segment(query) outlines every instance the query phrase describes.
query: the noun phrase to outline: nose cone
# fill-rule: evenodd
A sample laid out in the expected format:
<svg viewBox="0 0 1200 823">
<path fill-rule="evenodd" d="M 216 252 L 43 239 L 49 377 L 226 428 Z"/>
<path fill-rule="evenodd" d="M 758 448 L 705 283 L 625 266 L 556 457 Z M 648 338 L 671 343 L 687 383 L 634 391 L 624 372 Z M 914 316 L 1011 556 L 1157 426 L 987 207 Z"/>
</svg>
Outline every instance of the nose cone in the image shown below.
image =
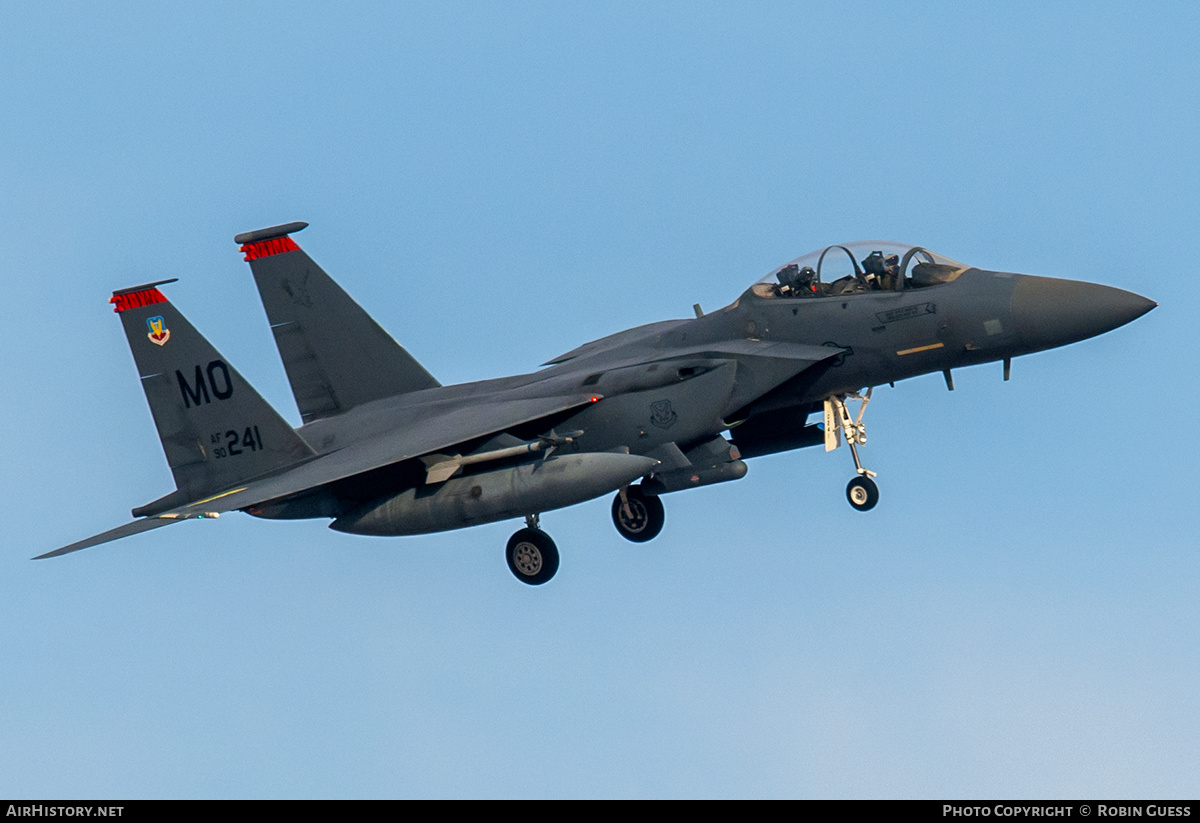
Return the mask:
<svg viewBox="0 0 1200 823">
<path fill-rule="evenodd" d="M 1018 333 L 1031 351 L 1061 346 L 1107 332 L 1132 321 L 1156 307 L 1157 303 L 1134 293 L 1115 288 L 1086 282 L 1025 275 L 1019 275 L 1012 297 L 1012 316 Z"/>
</svg>

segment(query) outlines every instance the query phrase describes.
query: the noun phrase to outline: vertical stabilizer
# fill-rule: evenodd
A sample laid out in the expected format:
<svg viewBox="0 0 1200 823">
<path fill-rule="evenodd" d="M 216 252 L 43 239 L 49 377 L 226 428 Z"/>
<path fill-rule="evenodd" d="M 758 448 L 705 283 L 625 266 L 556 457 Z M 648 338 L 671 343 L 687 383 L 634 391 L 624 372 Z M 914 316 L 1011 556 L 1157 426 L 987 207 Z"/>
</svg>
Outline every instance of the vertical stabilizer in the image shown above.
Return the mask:
<svg viewBox="0 0 1200 823">
<path fill-rule="evenodd" d="M 373 400 L 441 385 L 415 359 L 386 332 L 288 236 L 308 226 L 299 222 L 237 235 L 235 239 L 249 263 L 304 423 L 331 416 Z"/>
<path fill-rule="evenodd" d="M 120 316 L 169 465 L 182 496 L 192 499 L 225 490 L 254 477 L 295 464 L 315 454 L 308 445 L 156 288 L 169 280 L 114 292 L 111 302 Z"/>
</svg>

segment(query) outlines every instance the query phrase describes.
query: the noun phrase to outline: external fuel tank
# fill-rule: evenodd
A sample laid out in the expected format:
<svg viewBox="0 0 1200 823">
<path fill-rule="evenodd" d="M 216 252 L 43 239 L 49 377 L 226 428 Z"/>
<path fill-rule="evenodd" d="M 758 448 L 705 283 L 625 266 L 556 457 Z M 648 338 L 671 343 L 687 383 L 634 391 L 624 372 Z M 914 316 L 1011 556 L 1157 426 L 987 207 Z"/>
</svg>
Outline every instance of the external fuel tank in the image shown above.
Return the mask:
<svg viewBox="0 0 1200 823">
<path fill-rule="evenodd" d="M 451 478 L 441 483 L 410 488 L 398 494 L 379 499 L 333 521 L 329 528 L 348 533 L 387 536 L 419 534 L 453 529 L 519 517 L 569 506 L 606 494 L 650 473 L 659 461 L 645 456 L 608 452 L 556 455 L 515 466 Z"/>
</svg>

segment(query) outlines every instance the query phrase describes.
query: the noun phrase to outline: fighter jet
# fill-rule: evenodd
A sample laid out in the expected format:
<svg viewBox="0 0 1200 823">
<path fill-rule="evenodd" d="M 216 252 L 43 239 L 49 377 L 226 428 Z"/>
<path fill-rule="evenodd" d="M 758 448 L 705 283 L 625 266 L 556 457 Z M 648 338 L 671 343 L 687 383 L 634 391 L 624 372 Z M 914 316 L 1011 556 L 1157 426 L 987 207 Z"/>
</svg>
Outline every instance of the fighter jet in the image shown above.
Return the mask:
<svg viewBox="0 0 1200 823">
<path fill-rule="evenodd" d="M 535 586 L 551 579 L 559 567 L 559 549 L 539 524 L 541 514 L 612 493 L 612 520 L 620 535 L 637 543 L 653 539 L 665 525 L 663 495 L 745 477 L 748 459 L 807 446 L 849 447 L 855 470 L 845 492 L 851 506 L 865 512 L 876 506 L 880 491 L 857 451 L 866 441 L 864 413 L 875 386 L 939 371 L 953 390 L 952 369 L 999 360 L 1007 381 L 1013 357 L 1088 339 L 1132 321 L 1158 305 L 1136 294 L 1097 284 L 975 268 L 918 246 L 880 241 L 828 246 L 775 268 L 722 310 L 632 328 L 569 350 L 528 374 L 444 387 L 383 329 L 291 238 L 308 224 L 296 222 L 235 236 L 257 286 L 303 422 L 294 430 L 189 322 L 160 289 L 168 280 L 117 290 L 110 299 L 122 323 L 177 489 L 132 511 L 134 521 L 35 558 L 57 556 L 178 522 L 240 511 L 265 519 L 329 519 L 332 530 L 361 535 L 417 535 L 524 517 L 505 548 L 508 565 L 518 580 Z"/>
</svg>

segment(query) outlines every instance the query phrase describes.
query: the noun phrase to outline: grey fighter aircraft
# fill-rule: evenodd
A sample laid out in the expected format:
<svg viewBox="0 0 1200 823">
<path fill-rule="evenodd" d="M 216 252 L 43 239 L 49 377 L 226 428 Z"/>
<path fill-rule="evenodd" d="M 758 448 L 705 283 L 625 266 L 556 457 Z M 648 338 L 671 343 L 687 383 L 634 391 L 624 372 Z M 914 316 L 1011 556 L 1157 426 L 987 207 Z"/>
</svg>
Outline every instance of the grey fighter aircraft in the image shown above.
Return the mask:
<svg viewBox="0 0 1200 823">
<path fill-rule="evenodd" d="M 559 550 L 539 525 L 540 514 L 615 492 L 611 515 L 619 534 L 636 543 L 653 539 L 664 525 L 663 494 L 743 478 L 749 458 L 817 444 L 833 451 L 845 439 L 856 469 L 846 494 L 854 509 L 873 509 L 880 493 L 857 451 L 867 440 L 863 416 L 874 386 L 939 371 L 953 389 L 951 369 L 1000 360 L 1007 380 L 1012 357 L 1076 342 L 1120 327 L 1157 305 L 1130 292 L 1091 283 L 979 269 L 912 245 L 872 242 L 830 246 L 781 265 L 720 311 L 640 326 L 586 344 L 550 360 L 534 373 L 444 387 L 345 293 L 291 238 L 308 224 L 291 223 L 236 236 L 254 277 L 304 424 L 294 430 L 162 294 L 160 282 L 119 290 L 113 296 L 177 489 L 133 511 L 133 522 L 45 554 L 49 558 L 185 520 L 212 518 L 234 509 L 267 519 L 327 518 L 338 532 L 386 536 L 423 534 L 514 518 L 526 521 L 507 543 L 507 563 L 518 580 L 535 586 L 552 578 L 559 566 Z"/>
</svg>

